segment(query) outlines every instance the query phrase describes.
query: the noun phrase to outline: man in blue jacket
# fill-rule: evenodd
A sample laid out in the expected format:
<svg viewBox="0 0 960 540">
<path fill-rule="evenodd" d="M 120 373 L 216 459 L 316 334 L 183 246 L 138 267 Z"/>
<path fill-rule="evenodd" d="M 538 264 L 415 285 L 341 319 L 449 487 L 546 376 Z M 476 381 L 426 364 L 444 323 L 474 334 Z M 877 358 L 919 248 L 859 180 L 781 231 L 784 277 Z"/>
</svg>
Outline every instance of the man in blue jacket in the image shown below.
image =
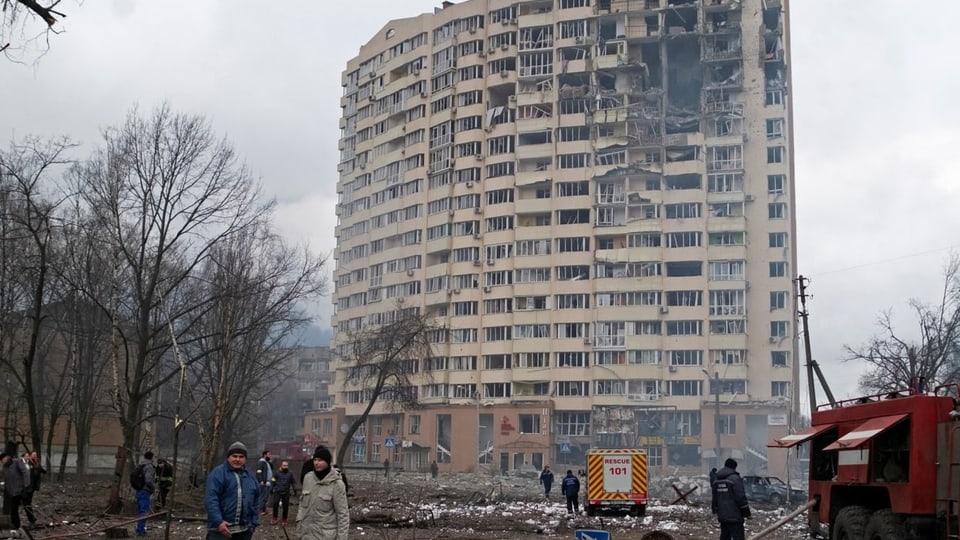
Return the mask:
<svg viewBox="0 0 960 540">
<path fill-rule="evenodd" d="M 254 531 L 259 524 L 259 489 L 258 480 L 246 469 L 247 455 L 247 447 L 240 442 L 235 442 L 228 449 L 226 462 L 213 469 L 207 477 L 206 482 L 204 501 L 207 513 L 208 525 L 207 540 L 251 540 Z"/>
<path fill-rule="evenodd" d="M 561 483 L 561 492 L 565 495 L 568 514 L 579 514 L 579 498 L 580 482 L 571 470 L 567 470 L 566 474 Z"/>
<path fill-rule="evenodd" d="M 751 512 L 746 498 L 743 480 L 737 472 L 737 462 L 732 459 L 727 459 L 723 468 L 716 472 L 715 479 L 712 484 L 712 510 L 717 516 L 721 529 L 720 540 L 745 540 L 744 519 L 751 517 Z"/>
</svg>

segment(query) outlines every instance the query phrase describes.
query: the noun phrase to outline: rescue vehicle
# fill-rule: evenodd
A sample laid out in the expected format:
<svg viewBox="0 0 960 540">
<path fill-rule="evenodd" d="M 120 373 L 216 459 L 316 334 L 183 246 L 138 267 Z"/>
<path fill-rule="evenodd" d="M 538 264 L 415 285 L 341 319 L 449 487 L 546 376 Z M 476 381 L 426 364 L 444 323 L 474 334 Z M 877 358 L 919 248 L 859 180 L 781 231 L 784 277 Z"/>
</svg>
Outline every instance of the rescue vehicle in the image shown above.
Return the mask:
<svg viewBox="0 0 960 540">
<path fill-rule="evenodd" d="M 612 509 L 628 511 L 636 516 L 644 516 L 647 503 L 647 458 L 646 451 L 641 449 L 589 449 L 586 453 L 586 489 L 584 507 L 587 515 L 591 516 L 602 510 Z"/>
</svg>

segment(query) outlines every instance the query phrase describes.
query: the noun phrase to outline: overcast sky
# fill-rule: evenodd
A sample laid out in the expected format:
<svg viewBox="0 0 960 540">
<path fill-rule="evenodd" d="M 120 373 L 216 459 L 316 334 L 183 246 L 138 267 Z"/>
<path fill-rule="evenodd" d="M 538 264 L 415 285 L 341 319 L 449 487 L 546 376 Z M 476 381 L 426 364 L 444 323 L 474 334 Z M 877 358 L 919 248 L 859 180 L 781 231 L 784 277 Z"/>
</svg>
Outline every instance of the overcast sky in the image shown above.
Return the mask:
<svg viewBox="0 0 960 540">
<path fill-rule="evenodd" d="M 955 152 L 960 148 L 960 74 L 950 61 L 960 42 L 953 23 L 960 18 L 960 1 L 925 1 L 922 9 L 905 9 L 902 2 L 879 0 L 804 0 L 792 2 L 793 89 L 799 228 L 799 271 L 811 278 L 809 308 L 814 356 L 821 364 L 838 397 L 854 396 L 858 366 L 841 362 L 844 344 L 863 344 L 873 333 L 879 312 L 891 308 L 907 334 L 915 328 L 905 303 L 912 297 L 937 302 L 944 260 L 960 241 L 960 189 Z M 91 147 L 98 144 L 100 128 L 118 124 L 135 103 L 147 112 L 165 99 L 178 111 L 206 115 L 231 141 L 263 183 L 266 191 L 281 202 L 276 224 L 290 238 L 324 252 L 332 251 L 341 71 L 349 58 L 389 20 L 431 11 L 441 0 L 354 0 L 350 2 L 217 0 L 66 0 L 57 7 L 68 14 L 61 34 L 49 36 L 50 49 L 37 61 L 22 65 L 0 59 L 0 141 L 29 135 L 67 135 Z M 35 46 L 26 52 L 32 61 L 38 51 Z"/>
</svg>

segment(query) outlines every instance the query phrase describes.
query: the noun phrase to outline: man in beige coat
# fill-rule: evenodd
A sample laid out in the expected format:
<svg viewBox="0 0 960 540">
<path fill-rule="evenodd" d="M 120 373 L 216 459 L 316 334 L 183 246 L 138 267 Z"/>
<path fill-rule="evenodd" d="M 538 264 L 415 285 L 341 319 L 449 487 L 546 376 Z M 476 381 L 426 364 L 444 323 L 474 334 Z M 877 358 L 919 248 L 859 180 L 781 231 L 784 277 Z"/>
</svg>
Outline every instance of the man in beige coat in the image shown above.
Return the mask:
<svg viewBox="0 0 960 540">
<path fill-rule="evenodd" d="M 339 472 L 331 466 L 332 454 L 325 446 L 316 447 L 313 457 L 314 471 L 304 476 L 297 517 L 297 537 L 301 540 L 348 540 L 349 518 L 346 491 Z"/>
</svg>

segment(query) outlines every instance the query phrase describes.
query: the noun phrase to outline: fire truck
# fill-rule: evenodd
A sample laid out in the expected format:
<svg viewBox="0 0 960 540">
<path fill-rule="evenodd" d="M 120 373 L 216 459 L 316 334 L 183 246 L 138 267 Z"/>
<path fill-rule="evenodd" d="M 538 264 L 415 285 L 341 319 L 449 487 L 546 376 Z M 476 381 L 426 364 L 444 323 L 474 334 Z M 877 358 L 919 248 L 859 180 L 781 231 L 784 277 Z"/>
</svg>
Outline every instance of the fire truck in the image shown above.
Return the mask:
<svg viewBox="0 0 960 540">
<path fill-rule="evenodd" d="M 923 540 L 959 538 L 958 513 L 960 506 L 960 410 L 957 399 L 960 387 L 954 384 L 937 387 L 932 393 L 916 388 L 831 403 L 816 408 L 809 428 L 774 441 L 770 447 L 789 448 L 810 441 L 809 498 L 817 503 L 807 513 L 812 533 L 838 540 Z"/>
<path fill-rule="evenodd" d="M 586 497 L 584 508 L 588 516 L 595 515 L 598 511 L 607 509 L 626 510 L 635 515 L 641 516 L 645 514 L 647 499 L 647 458 L 646 451 L 641 449 L 589 449 L 586 453 L 587 470 Z"/>
</svg>

